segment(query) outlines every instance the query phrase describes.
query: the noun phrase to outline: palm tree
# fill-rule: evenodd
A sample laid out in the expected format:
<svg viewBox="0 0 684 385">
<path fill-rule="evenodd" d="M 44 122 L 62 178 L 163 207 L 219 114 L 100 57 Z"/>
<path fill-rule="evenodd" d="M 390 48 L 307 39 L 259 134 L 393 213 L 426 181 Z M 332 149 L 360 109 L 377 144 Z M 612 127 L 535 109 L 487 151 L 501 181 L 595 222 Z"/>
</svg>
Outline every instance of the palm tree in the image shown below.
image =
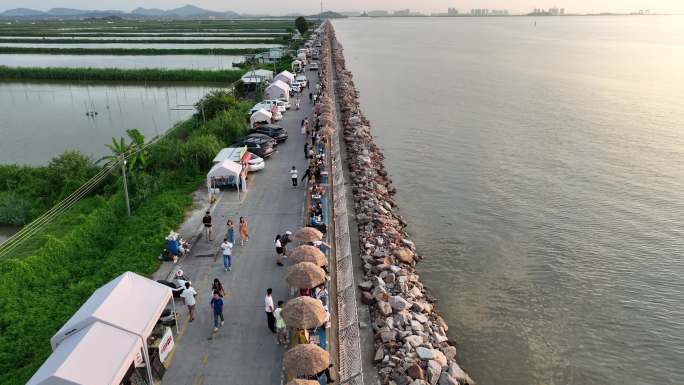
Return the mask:
<svg viewBox="0 0 684 385">
<path fill-rule="evenodd" d="M 110 162 L 119 160 L 122 155 L 127 156 L 127 162 L 129 170 L 134 170 L 137 164 L 138 165 L 143 168 L 147 163 L 147 150 L 140 150 L 145 147 L 145 137 L 136 129 L 128 129 L 126 132 L 131 141 L 127 145 L 124 138 L 120 137 L 118 142 L 116 138 L 112 137 L 112 144 L 105 144 L 105 146 L 111 150 L 112 154 L 103 157 L 97 160 L 97 163 L 104 161 Z M 128 155 L 132 153 L 132 157 Z"/>
</svg>

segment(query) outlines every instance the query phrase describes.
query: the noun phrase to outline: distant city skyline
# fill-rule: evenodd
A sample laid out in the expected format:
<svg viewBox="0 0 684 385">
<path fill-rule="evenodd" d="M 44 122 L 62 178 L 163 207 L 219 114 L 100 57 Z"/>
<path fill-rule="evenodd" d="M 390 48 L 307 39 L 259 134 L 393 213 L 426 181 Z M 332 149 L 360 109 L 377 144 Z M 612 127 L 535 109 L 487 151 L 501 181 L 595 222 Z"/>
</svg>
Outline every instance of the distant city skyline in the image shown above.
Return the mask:
<svg viewBox="0 0 684 385">
<path fill-rule="evenodd" d="M 425 1 L 407 0 L 325 0 L 323 4 L 324 9 L 338 12 L 384 10 L 391 12 L 404 9 L 426 14 L 437 13 L 447 13 L 448 8 L 454 8 L 461 13 L 470 13 L 470 9 L 484 9 L 507 10 L 513 14 L 529 13 L 536 9 L 565 8 L 566 13 L 594 13 L 603 12 L 628 13 L 648 9 L 655 13 L 684 13 L 684 0 L 507 0 L 429 0 Z M 314 14 L 320 10 L 320 0 L 290 0 L 286 1 L 262 0 L 243 1 L 227 0 L 104 0 L 94 3 L 88 0 L 3 0 L 0 5 L 0 12 L 14 8 L 29 8 L 43 10 L 54 8 L 72 8 L 97 10 L 110 9 L 129 11 L 137 7 L 169 9 L 189 4 L 217 11 L 234 11 L 239 13 L 281 15 L 291 13 Z"/>
</svg>

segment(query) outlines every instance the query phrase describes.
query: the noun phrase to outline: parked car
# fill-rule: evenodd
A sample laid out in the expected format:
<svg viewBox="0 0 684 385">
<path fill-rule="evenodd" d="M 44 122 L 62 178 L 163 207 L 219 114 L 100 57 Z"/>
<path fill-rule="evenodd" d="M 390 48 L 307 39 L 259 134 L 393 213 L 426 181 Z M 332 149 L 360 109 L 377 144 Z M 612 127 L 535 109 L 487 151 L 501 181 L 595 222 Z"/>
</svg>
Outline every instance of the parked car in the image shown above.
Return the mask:
<svg viewBox="0 0 684 385">
<path fill-rule="evenodd" d="M 276 125 L 260 125 L 251 130 L 252 133 L 257 133 L 266 135 L 276 140 L 277 143 L 283 142 L 288 139 L 288 134 L 286 130 Z"/>
<path fill-rule="evenodd" d="M 233 143 L 232 146 L 246 146 L 249 151 L 257 155 L 262 158 L 266 158 L 272 155 L 275 150 L 275 146 L 274 145 L 275 141 L 271 138 L 264 135 L 264 137 L 254 136 L 248 135 L 248 136 L 240 138 Z"/>
<path fill-rule="evenodd" d="M 304 75 L 298 75 L 295 80 L 296 82 L 300 84 L 301 87 L 306 87 L 308 83 L 308 80 L 306 76 Z"/>
<path fill-rule="evenodd" d="M 295 93 L 297 93 L 301 92 L 301 85 L 295 81 L 290 86 L 291 90 Z"/>
<path fill-rule="evenodd" d="M 260 102 L 260 103 L 255 104 L 250 111 L 250 115 L 257 111 L 262 109 L 270 112 L 271 110 L 271 104 L 267 103 Z"/>
<path fill-rule="evenodd" d="M 265 167 L 265 160 L 255 154 L 250 152 L 250 159 L 248 162 L 248 171 L 250 172 L 263 170 Z"/>
<path fill-rule="evenodd" d="M 271 110 L 270 108 L 275 104 L 278 108 L 279 112 L 284 113 L 289 108 L 286 104 L 286 103 L 281 100 L 263 100 L 265 101 L 260 102 L 269 106 L 269 111 Z"/>
<path fill-rule="evenodd" d="M 267 141 L 271 143 L 274 147 L 277 146 L 277 140 L 276 140 L 270 136 L 262 133 L 254 132 L 252 132 L 245 136 L 250 137 L 259 138 Z"/>
<path fill-rule="evenodd" d="M 317 71 L 319 69 L 318 64 L 318 63 L 313 62 L 315 63 L 311 63 L 309 67 L 309 70 L 313 71 Z"/>
<path fill-rule="evenodd" d="M 281 99 L 277 100 L 277 102 L 279 109 L 284 106 L 285 110 L 292 108 L 291 107 L 291 105 L 289 101 Z"/>
</svg>

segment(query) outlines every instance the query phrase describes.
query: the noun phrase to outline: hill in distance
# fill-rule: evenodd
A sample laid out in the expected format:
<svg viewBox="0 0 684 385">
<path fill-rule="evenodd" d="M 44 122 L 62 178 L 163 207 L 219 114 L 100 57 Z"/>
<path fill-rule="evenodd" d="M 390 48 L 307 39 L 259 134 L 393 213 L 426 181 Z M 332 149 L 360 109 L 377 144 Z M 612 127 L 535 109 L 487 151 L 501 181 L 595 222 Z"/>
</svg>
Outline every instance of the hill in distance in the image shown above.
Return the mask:
<svg viewBox="0 0 684 385">
<path fill-rule="evenodd" d="M 43 19 L 74 19 L 98 17 L 118 16 L 127 19 L 145 19 L 149 18 L 170 19 L 196 19 L 215 18 L 219 19 L 238 18 L 239 14 L 231 11 L 221 12 L 209 10 L 190 5 L 180 7 L 168 10 L 164 10 L 155 8 L 145 8 L 139 7 L 130 12 L 126 12 L 117 10 L 85 10 L 66 8 L 55 8 L 45 11 L 23 8 L 10 9 L 0 13 L 0 18 Z"/>
</svg>

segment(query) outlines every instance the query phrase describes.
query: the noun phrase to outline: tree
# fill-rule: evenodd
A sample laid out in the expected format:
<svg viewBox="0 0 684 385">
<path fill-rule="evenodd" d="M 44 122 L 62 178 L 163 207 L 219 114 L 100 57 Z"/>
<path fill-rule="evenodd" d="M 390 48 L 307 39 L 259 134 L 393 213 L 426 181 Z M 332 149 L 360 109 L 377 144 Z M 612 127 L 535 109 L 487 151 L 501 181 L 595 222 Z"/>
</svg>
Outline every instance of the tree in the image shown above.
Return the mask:
<svg viewBox="0 0 684 385">
<path fill-rule="evenodd" d="M 295 19 L 295 25 L 298 31 L 303 35 L 308 29 L 308 23 L 304 17 L 300 16 Z"/>
<path fill-rule="evenodd" d="M 129 157 L 127 161 L 129 170 L 134 170 L 136 166 L 143 167 L 147 164 L 147 150 L 140 150 L 145 145 L 145 137 L 136 129 L 125 130 L 131 142 L 126 145 L 124 137 L 120 137 L 119 142 L 112 136 L 112 143 L 104 145 L 111 150 L 113 154 L 101 158 L 96 163 L 103 161 L 107 161 L 107 163 L 120 159 L 122 154 L 128 154 L 135 152 L 133 156 Z"/>
</svg>

